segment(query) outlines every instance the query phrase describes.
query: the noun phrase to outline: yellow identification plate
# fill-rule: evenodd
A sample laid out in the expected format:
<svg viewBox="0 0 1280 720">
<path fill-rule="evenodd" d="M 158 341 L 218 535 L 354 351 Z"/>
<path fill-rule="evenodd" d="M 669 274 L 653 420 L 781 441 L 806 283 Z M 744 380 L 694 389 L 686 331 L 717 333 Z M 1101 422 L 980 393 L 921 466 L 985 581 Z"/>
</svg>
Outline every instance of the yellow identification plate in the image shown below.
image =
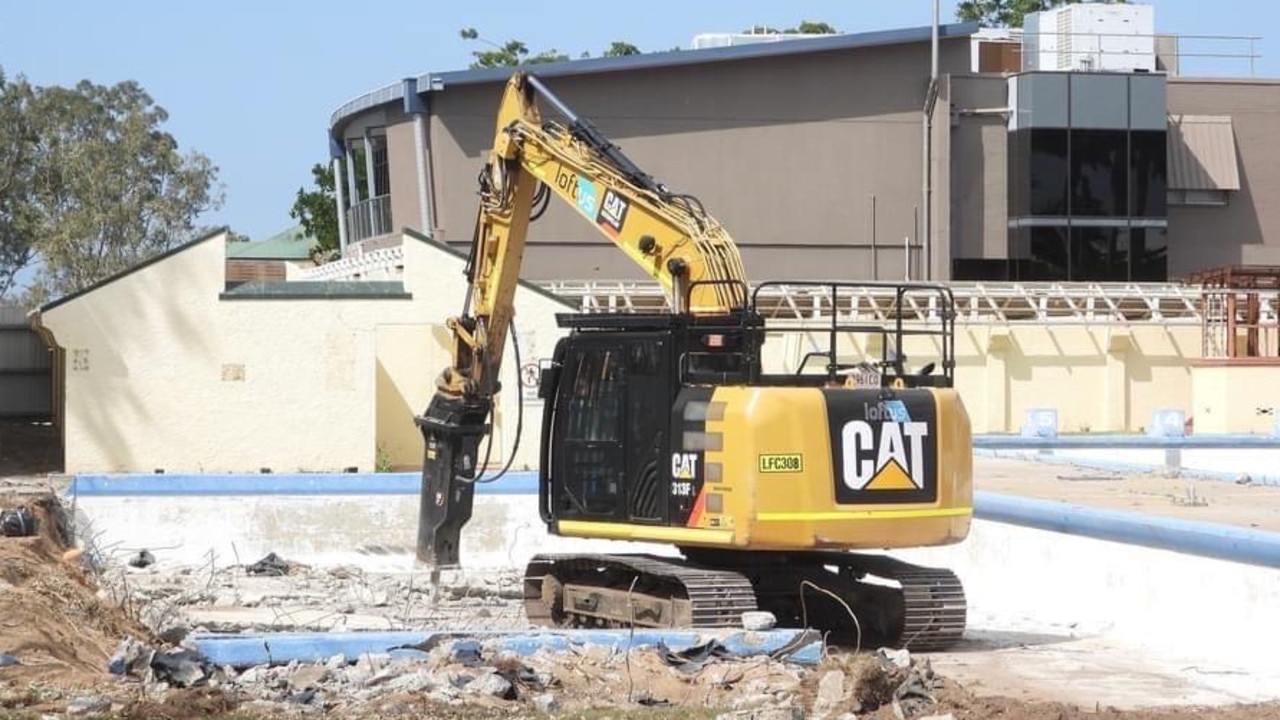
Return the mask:
<svg viewBox="0 0 1280 720">
<path fill-rule="evenodd" d="M 802 454 L 796 453 L 794 454 L 763 454 L 759 456 L 759 473 L 794 473 L 803 471 L 803 459 Z"/>
</svg>

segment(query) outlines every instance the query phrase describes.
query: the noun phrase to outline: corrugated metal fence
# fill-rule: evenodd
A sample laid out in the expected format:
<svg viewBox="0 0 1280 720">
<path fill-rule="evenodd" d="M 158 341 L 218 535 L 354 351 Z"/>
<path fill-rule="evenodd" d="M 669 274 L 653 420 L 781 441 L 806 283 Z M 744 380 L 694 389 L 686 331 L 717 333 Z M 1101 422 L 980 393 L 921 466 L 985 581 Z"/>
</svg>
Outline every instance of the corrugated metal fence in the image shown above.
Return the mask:
<svg viewBox="0 0 1280 720">
<path fill-rule="evenodd" d="M 0 419 L 30 419 L 49 420 L 53 417 L 52 358 L 40 336 L 33 331 L 26 316 L 26 309 L 18 306 L 0 304 Z"/>
</svg>

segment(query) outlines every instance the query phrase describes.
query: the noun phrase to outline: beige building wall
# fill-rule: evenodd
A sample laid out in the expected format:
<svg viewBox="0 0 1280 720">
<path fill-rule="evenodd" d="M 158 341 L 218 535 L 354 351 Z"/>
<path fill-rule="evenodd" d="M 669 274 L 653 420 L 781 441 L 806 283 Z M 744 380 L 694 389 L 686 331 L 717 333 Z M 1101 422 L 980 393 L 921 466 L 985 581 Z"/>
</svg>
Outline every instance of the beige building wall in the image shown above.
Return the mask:
<svg viewBox="0 0 1280 720">
<path fill-rule="evenodd" d="M 415 138 L 415 125 L 412 117 L 404 114 L 400 108 L 389 108 L 386 113 L 388 122 L 385 131 L 387 146 L 392 221 L 391 228 L 398 229 L 407 227 L 426 232 L 422 227 L 417 171 L 417 146 Z"/>
<path fill-rule="evenodd" d="M 1171 277 L 1182 277 L 1193 271 L 1223 265 L 1241 264 L 1280 265 L 1280 167 L 1280 144 L 1276 141 L 1280 120 L 1280 80 L 1170 78 L 1168 84 L 1168 105 L 1170 114 L 1230 116 L 1236 143 L 1236 158 L 1239 164 L 1240 190 L 1228 192 L 1228 206 L 1169 206 L 1169 270 Z"/>
<path fill-rule="evenodd" d="M 41 319 L 66 355 L 65 472 L 226 472 L 371 470 L 378 466 L 380 445 L 384 460 L 397 467 L 419 467 L 420 442 L 412 416 L 426 408 L 434 379 L 447 361 L 438 327 L 460 309 L 464 291 L 463 259 L 409 235 L 404 242 L 404 286 L 413 299 L 220 299 L 226 236 L 215 235 L 46 311 Z M 570 308 L 524 286 L 517 293 L 517 324 L 549 352 L 559 334 L 553 316 Z M 518 385 L 510 365 L 503 413 L 513 417 Z M 516 467 L 534 466 L 537 443 L 524 443 Z M 526 409 L 525 432 L 537 438 L 541 409 Z M 495 443 L 494 463 L 506 460 L 504 445 Z"/>
<path fill-rule="evenodd" d="M 1057 408 L 1060 432 L 1141 432 L 1148 426 L 1154 409 L 1177 408 L 1192 416 L 1191 368 L 1200 351 L 1200 327 L 1142 325 L 1133 327 L 965 324 L 956 324 L 956 385 L 968 410 L 975 433 L 1019 432 L 1028 409 Z M 806 352 L 827 349 L 826 333 L 815 326 L 803 332 L 781 332 L 771 335 L 765 346 L 764 361 L 767 372 L 795 372 Z M 841 335 L 838 355 L 841 363 L 882 357 L 878 337 Z M 940 346 L 934 337 L 914 337 L 905 345 L 909 368 L 940 360 Z M 808 371 L 821 372 L 821 363 L 810 361 Z M 787 328 L 787 323 L 776 322 L 770 328 Z"/>
<path fill-rule="evenodd" d="M 952 115 L 949 119 L 949 163 L 940 169 L 949 179 L 950 217 L 948 240 L 952 258 L 973 259 L 1005 259 L 1008 255 L 1007 119 L 1002 109 L 1007 105 L 1007 82 L 1003 77 L 986 75 L 954 75 L 947 78 L 946 95 Z"/>
<path fill-rule="evenodd" d="M 929 69 L 929 43 L 911 43 L 841 51 L 548 78 L 546 83 L 582 116 L 589 119 L 641 167 L 674 190 L 693 194 L 723 223 L 741 247 L 749 277 L 759 279 L 903 277 L 905 239 L 919 245 L 917 218 L 921 200 L 921 117 Z M 455 244 L 469 242 L 474 225 L 475 178 L 493 138 L 494 120 L 503 85 L 494 82 L 451 86 L 430 95 L 431 158 L 438 226 L 436 239 Z M 557 199 L 531 229 L 525 267 L 529 279 L 647 279 L 600 233 Z M 970 50 L 967 38 L 942 40 L 940 63 L 943 70 L 967 68 Z M 945 137 L 949 120 L 942 110 L 934 136 Z M 415 156 L 397 151 L 391 163 L 412 163 Z M 394 193 L 413 193 L 414 187 L 396 187 Z"/>
<path fill-rule="evenodd" d="M 755 279 L 897 279 L 904 274 L 904 241 L 909 238 L 918 253 L 921 192 L 921 117 L 929 64 L 929 44 L 919 42 L 826 52 L 550 77 L 547 84 L 645 169 L 672 188 L 698 196 L 742 246 L 749 276 Z M 970 72 L 970 38 L 942 38 L 940 61 L 942 84 L 934 119 L 932 258 L 935 280 L 950 277 L 953 258 L 999 260 L 1007 257 L 1006 118 L 998 111 L 1007 105 L 1005 77 Z M 1225 207 L 1170 206 L 1169 272 L 1175 278 L 1205 266 L 1228 264 L 1280 264 L 1280 245 L 1267 240 L 1280 218 L 1269 199 L 1280 193 L 1280 157 L 1273 136 L 1280 117 L 1280 79 L 1172 77 L 1168 81 L 1168 113 L 1232 116 L 1242 183 Z M 474 225 L 475 178 L 492 140 L 501 82 L 452 84 L 429 94 L 428 160 L 437 228 L 421 228 L 414 122 L 396 100 L 346 118 L 339 129 L 345 138 L 359 138 L 365 126 L 386 129 L 394 226 L 425 230 L 458 248 L 469 242 Z M 556 200 L 532 228 L 525 272 L 529 279 L 646 279 L 600 233 Z"/>
<path fill-rule="evenodd" d="M 1240 432 L 1268 434 L 1276 427 L 1276 415 L 1280 410 L 1280 384 L 1276 380 L 1279 368 L 1273 363 L 1210 361 L 1192 367 L 1193 410 L 1196 420 L 1195 431 L 1203 433 L 1229 433 Z"/>
</svg>

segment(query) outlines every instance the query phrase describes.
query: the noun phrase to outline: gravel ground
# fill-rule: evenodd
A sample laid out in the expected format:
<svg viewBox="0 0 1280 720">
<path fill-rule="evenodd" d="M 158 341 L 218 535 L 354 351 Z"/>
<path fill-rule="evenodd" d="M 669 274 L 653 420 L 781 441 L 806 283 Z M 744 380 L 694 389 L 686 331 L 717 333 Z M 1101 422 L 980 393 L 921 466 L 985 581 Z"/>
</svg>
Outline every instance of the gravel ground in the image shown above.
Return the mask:
<svg viewBox="0 0 1280 720">
<path fill-rule="evenodd" d="M 95 716 L 142 718 L 326 716 L 331 717 L 432 717 L 733 718 L 987 718 L 1168 720 L 1191 717 L 1230 720 L 1280 717 L 1280 704 L 1113 710 L 1079 699 L 1076 704 L 1023 697 L 995 673 L 982 677 L 979 695 L 935 671 L 945 657 L 868 651 L 854 655 L 832 650 L 816 668 L 771 658 L 680 657 L 652 647 L 622 653 L 595 646 L 522 657 L 503 655 L 487 644 L 454 639 L 411 658 L 372 655 L 327 658 L 323 663 L 231 668 L 213 667 L 182 646 L 190 631 L 236 632 L 302 630 L 491 630 L 524 628 L 518 573 L 498 571 L 446 574 L 438 591 L 418 572 L 371 572 L 356 565 L 310 569 L 278 558 L 279 575 L 250 573 L 257 558 L 241 558 L 232 566 L 170 564 L 160 558 L 81 555 L 56 531 L 56 517 L 47 516 L 41 535 L 0 541 L 0 717 Z M 945 658 L 955 668 L 992 656 L 1021 664 L 1046 662 L 1047 654 L 1022 636 L 1008 648 L 993 642 L 975 626 L 976 645 Z M 48 508 L 56 490 L 42 479 L 0 478 L 0 509 L 26 504 Z M 1073 655 L 1088 672 L 1111 672 L 1106 648 L 1076 646 Z M 1070 671 L 1057 684 L 1070 686 Z"/>
</svg>

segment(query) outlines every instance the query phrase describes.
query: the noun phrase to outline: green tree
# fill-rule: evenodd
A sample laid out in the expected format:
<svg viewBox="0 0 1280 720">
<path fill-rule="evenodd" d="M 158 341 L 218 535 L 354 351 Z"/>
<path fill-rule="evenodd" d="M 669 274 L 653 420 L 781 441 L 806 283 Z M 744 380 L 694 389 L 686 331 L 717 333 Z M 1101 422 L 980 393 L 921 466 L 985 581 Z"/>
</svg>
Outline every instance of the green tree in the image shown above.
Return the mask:
<svg viewBox="0 0 1280 720">
<path fill-rule="evenodd" d="M 0 299 L 6 298 L 15 287 L 18 274 L 32 264 L 37 256 L 33 240 L 31 209 L 28 199 L 34 179 L 34 154 L 38 136 L 30 111 L 34 90 L 22 77 L 9 83 L 0 69 L 0 168 L 4 168 L 0 175 Z"/>
<path fill-rule="evenodd" d="M 543 51 L 535 55 L 530 55 L 526 44 L 518 40 L 509 40 L 500 45 L 482 38 L 474 28 L 465 28 L 460 31 L 460 37 L 465 40 L 475 40 L 493 46 L 492 50 L 473 50 L 472 55 L 477 59 L 470 64 L 471 69 L 527 65 L 565 61 L 569 59 L 568 55 L 554 49 Z M 640 49 L 631 43 L 615 40 L 603 53 L 603 57 L 615 57 L 641 54 Z M 590 58 L 590 52 L 581 52 L 579 58 Z"/>
<path fill-rule="evenodd" d="M 1078 3 L 1083 0 L 962 0 L 957 7 L 957 18 L 963 22 L 978 22 L 985 27 L 1022 27 L 1026 14 L 1052 9 L 1061 5 Z M 1115 2 L 1122 3 L 1126 0 L 1101 0 L 1108 3 Z"/>
<path fill-rule="evenodd" d="M 335 180 L 331 163 L 316 163 L 311 170 L 314 182 L 314 189 L 310 190 L 299 187 L 289 216 L 299 221 L 306 234 L 316 239 L 312 252 L 312 257 L 318 260 L 322 257 L 331 255 L 339 249 L 339 228 L 335 195 Z"/>
<path fill-rule="evenodd" d="M 613 41 L 609 48 L 604 51 L 603 57 L 616 57 L 637 55 L 642 52 L 634 45 L 626 42 L 618 41 Z"/>
<path fill-rule="evenodd" d="M 16 168 L 0 191 L 8 292 L 16 266 L 39 265 L 27 301 L 34 303 L 72 293 L 167 250 L 203 231 L 195 222 L 202 213 L 222 207 L 222 187 L 215 187 L 218 171 L 209 158 L 197 152 L 180 154 L 176 139 L 162 128 L 169 116 L 137 82 L 125 81 L 109 87 L 83 81 L 72 87 L 35 87 L 20 79 L 0 86 L 0 134 L 4 166 Z"/>
<path fill-rule="evenodd" d="M 769 34 L 837 34 L 838 32 L 833 26 L 825 22 L 802 20 L 797 26 L 780 30 L 771 26 L 754 26 L 742 32 L 746 33 Z"/>
<path fill-rule="evenodd" d="M 460 31 L 460 37 L 469 40 L 479 40 L 493 46 L 494 50 L 479 50 L 471 53 L 477 59 L 469 66 L 473 69 L 545 63 L 569 60 L 568 56 L 555 50 L 548 50 L 530 57 L 528 49 L 523 41 L 509 40 L 501 46 L 482 39 L 474 28 L 466 28 Z"/>
</svg>

